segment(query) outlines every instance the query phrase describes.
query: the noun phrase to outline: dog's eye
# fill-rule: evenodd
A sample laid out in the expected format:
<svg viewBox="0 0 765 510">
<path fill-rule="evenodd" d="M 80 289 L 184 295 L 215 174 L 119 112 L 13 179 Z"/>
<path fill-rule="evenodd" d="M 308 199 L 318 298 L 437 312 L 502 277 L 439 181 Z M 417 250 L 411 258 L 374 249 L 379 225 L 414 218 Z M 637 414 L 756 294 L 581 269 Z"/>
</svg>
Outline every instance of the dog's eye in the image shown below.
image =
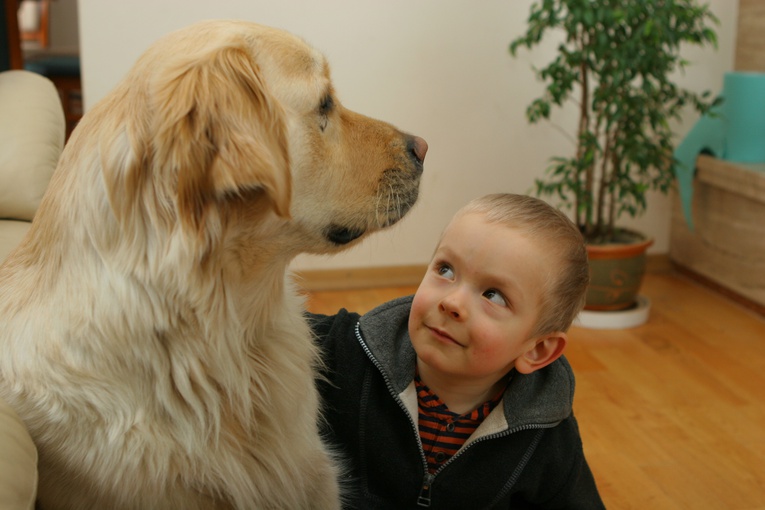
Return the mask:
<svg viewBox="0 0 765 510">
<path fill-rule="evenodd" d="M 331 95 L 326 95 L 322 100 L 320 104 L 319 110 L 320 114 L 324 115 L 328 115 L 332 111 L 334 107 L 334 101 Z"/>
<path fill-rule="evenodd" d="M 334 108 L 334 101 L 331 95 L 327 94 L 322 100 L 319 106 L 319 113 L 321 117 L 320 123 L 320 127 L 321 131 L 325 130 L 328 124 L 328 117 Z"/>
</svg>

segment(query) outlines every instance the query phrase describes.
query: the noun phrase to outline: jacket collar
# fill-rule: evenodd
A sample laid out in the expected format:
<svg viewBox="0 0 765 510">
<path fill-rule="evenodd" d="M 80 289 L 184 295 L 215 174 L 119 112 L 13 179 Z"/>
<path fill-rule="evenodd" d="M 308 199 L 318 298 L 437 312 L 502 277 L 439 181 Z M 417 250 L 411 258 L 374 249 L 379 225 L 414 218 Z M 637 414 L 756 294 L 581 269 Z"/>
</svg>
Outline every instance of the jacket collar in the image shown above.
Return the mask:
<svg viewBox="0 0 765 510">
<path fill-rule="evenodd" d="M 503 408 L 507 426 L 511 429 L 530 426 L 553 426 L 571 415 L 575 383 L 573 372 L 564 356 L 555 362 L 529 375 L 515 374 L 512 378 L 503 398 Z M 413 296 L 407 296 L 383 304 L 361 317 L 357 326 L 357 338 L 397 395 L 402 393 L 414 379 L 416 355 L 412 347 L 408 331 L 408 319 Z"/>
</svg>

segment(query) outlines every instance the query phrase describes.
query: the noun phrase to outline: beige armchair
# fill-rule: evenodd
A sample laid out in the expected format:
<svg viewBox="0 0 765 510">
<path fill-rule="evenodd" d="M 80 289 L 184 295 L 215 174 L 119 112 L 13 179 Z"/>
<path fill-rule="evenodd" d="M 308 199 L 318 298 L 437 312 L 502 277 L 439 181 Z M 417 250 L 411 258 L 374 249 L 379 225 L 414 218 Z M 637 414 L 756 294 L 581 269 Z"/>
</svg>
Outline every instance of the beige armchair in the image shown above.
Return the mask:
<svg viewBox="0 0 765 510">
<path fill-rule="evenodd" d="M 59 96 L 51 81 L 41 76 L 27 71 L 15 70 L 0 73 L 0 263 L 4 260 L 10 252 L 21 240 L 28 229 L 60 156 L 63 147 L 65 131 L 63 111 Z"/>
<path fill-rule="evenodd" d="M 18 416 L 5 401 L 0 398 L 0 450 L 2 454 L 0 458 L 0 508 L 7 510 L 30 510 L 34 508 L 38 480 L 37 471 L 37 451 L 25 427 Z"/>
<path fill-rule="evenodd" d="M 31 72 L 17 70 L 0 72 L 0 264 L 22 239 L 28 229 L 62 151 L 65 131 L 63 111 L 57 91 L 48 79 Z M 37 452 L 24 424 L 6 402 L 0 396 L 0 510 L 33 509 L 37 485 Z"/>
</svg>

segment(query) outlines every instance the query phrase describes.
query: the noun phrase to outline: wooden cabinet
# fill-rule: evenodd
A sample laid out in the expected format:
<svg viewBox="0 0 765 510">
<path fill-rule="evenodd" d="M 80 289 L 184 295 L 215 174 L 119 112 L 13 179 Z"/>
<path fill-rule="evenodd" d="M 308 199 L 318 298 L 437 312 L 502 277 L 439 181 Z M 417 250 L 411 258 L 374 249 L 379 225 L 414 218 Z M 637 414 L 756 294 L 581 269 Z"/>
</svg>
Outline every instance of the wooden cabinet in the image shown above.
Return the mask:
<svg viewBox="0 0 765 510">
<path fill-rule="evenodd" d="M 756 164 L 740 164 L 719 160 L 709 156 L 699 156 L 693 194 L 693 217 L 696 230 L 690 231 L 685 221 L 678 196 L 674 196 L 670 245 L 670 258 L 677 267 L 739 300 L 765 315 L 765 162 Z M 738 25 L 735 59 L 735 71 L 765 72 L 765 0 L 739 0 Z"/>
<path fill-rule="evenodd" d="M 670 245 L 670 258 L 678 267 L 698 276 L 752 305 L 760 311 L 765 311 L 765 163 L 753 164 L 737 164 L 702 155 L 697 159 L 697 170 L 693 193 L 693 218 L 695 227 L 692 232 L 686 223 L 677 194 L 674 201 Z"/>
</svg>

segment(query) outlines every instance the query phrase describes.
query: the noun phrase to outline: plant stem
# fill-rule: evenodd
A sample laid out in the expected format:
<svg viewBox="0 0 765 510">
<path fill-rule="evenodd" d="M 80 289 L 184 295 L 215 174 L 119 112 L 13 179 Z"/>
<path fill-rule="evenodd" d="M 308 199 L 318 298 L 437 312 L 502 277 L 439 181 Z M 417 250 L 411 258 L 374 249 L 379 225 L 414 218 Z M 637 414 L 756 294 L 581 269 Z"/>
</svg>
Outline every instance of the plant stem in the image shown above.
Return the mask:
<svg viewBox="0 0 765 510">
<path fill-rule="evenodd" d="M 586 144 L 582 143 L 583 136 L 589 129 L 590 120 L 589 113 L 589 74 L 586 59 L 582 58 L 580 63 L 581 83 L 580 120 L 578 129 L 577 160 L 581 162 L 584 158 L 584 154 L 587 149 Z M 588 210 L 584 212 L 585 218 L 582 222 L 581 192 L 576 192 L 575 206 L 576 224 L 581 225 L 586 222 L 588 224 L 586 228 L 589 228 L 591 213 L 589 200 L 585 204 Z M 592 180 L 593 176 L 592 167 L 588 166 L 585 170 L 585 188 L 587 197 L 591 195 L 593 183 Z M 583 53 L 588 44 L 586 36 L 587 34 L 583 28 L 579 40 L 580 48 Z M 581 183 L 581 175 L 577 175 L 577 181 Z"/>
<path fill-rule="evenodd" d="M 606 130 L 605 139 L 605 145 L 603 152 L 601 163 L 597 205 L 596 232 L 600 233 L 603 229 L 604 221 L 604 214 L 606 190 L 610 187 L 610 180 L 613 175 L 613 170 L 609 171 L 609 164 L 612 159 L 611 154 L 613 137 L 615 137 L 615 130 L 610 131 Z"/>
</svg>

